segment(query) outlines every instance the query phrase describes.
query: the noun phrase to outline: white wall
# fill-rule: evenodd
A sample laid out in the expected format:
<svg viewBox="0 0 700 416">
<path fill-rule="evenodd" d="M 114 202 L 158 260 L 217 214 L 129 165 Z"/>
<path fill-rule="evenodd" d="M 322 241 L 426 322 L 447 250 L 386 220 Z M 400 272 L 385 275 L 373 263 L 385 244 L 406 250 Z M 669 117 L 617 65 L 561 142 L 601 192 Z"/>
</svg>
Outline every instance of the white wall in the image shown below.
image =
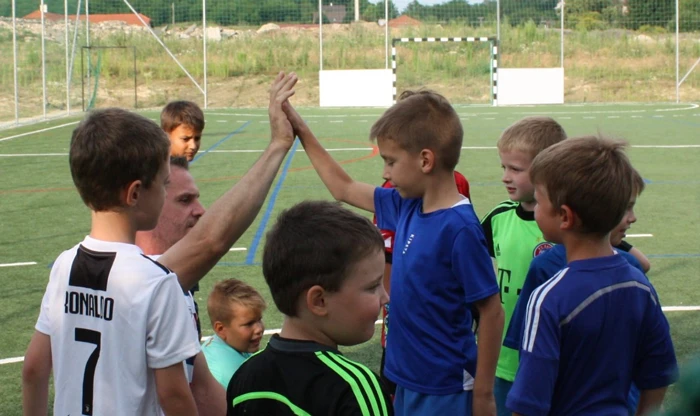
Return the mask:
<svg viewBox="0 0 700 416">
<path fill-rule="evenodd" d="M 319 71 L 319 95 L 321 107 L 389 107 L 393 104 L 392 69 L 376 69 L 374 70 L 325 70 Z"/>
<path fill-rule="evenodd" d="M 499 68 L 497 73 L 498 105 L 539 104 L 564 104 L 564 72 L 563 68 L 516 68 L 518 69 Z"/>
</svg>

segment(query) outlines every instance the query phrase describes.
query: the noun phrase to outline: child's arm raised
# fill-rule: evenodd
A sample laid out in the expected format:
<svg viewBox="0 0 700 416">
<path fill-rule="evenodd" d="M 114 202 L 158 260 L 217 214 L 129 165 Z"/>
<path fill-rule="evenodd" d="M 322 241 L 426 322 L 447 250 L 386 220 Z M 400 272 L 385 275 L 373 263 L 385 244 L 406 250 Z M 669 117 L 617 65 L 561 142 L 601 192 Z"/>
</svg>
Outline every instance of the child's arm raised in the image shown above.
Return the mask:
<svg viewBox="0 0 700 416">
<path fill-rule="evenodd" d="M 325 185 L 335 199 L 371 212 L 375 212 L 374 199 L 375 186 L 353 180 L 344 170 L 339 163 L 332 158 L 319 142 L 313 133 L 289 102 L 287 102 L 282 106 L 286 114 L 301 142 L 312 164 Z"/>
</svg>

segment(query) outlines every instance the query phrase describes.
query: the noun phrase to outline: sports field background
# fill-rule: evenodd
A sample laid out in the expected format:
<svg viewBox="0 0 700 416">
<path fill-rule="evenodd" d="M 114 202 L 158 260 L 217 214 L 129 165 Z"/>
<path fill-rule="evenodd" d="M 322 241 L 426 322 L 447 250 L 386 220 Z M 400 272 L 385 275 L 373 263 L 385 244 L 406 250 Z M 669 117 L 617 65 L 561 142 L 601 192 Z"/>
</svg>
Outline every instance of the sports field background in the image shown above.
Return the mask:
<svg viewBox="0 0 700 416">
<path fill-rule="evenodd" d="M 630 105 L 592 105 L 543 107 L 457 107 L 465 129 L 464 147 L 458 168 L 470 181 L 473 203 L 480 218 L 507 195 L 500 181 L 501 169 L 495 145 L 500 133 L 516 120 L 529 115 L 550 115 L 563 125 L 570 136 L 601 133 L 630 141 L 630 158 L 648 183 L 636 206 L 638 221 L 630 231 L 628 241 L 643 251 L 652 261 L 651 278 L 667 311 L 679 360 L 683 363 L 700 349 L 700 169 L 700 108 L 695 104 Z M 21 415 L 21 359 L 32 333 L 52 261 L 62 251 L 75 245 L 89 232 L 89 212 L 72 186 L 67 157 L 70 135 L 80 116 L 0 132 L 0 331 L 0 415 Z M 243 237 L 202 282 L 198 296 L 204 335 L 212 335 L 204 301 L 214 282 L 233 276 L 246 281 L 262 292 L 269 305 L 264 317 L 267 330 L 279 328 L 283 318 L 276 310 L 264 282 L 259 262 L 265 233 L 280 211 L 304 199 L 331 199 L 298 142 L 288 156 L 257 219 Z M 199 155 L 190 168 L 207 207 L 246 172 L 270 140 L 266 109 L 206 110 L 206 126 Z M 383 109 L 337 109 L 301 108 L 300 112 L 323 143 L 356 180 L 381 184 L 382 160 L 367 138 L 371 126 Z M 373 341 L 344 350 L 350 357 L 378 369 L 380 354 L 378 331 Z M 666 403 L 673 404 L 676 395 L 672 388 Z M 145 112 L 146 116 L 156 119 L 158 112 Z"/>
</svg>

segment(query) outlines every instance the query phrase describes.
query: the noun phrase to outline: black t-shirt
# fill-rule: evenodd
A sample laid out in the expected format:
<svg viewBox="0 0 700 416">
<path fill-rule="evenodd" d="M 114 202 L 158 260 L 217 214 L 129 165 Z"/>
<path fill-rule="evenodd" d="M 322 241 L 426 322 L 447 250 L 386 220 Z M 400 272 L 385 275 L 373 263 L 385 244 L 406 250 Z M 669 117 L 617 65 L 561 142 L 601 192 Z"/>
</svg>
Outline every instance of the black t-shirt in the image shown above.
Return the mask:
<svg viewBox="0 0 700 416">
<path fill-rule="evenodd" d="M 347 415 L 388 416 L 393 415 L 392 403 L 382 386 L 378 376 L 365 366 L 347 359 L 337 350 L 314 342 L 286 339 L 274 335 L 265 349 L 251 357 L 237 370 L 228 386 L 227 393 L 227 415 L 279 416 L 290 415 L 338 416 Z"/>
</svg>

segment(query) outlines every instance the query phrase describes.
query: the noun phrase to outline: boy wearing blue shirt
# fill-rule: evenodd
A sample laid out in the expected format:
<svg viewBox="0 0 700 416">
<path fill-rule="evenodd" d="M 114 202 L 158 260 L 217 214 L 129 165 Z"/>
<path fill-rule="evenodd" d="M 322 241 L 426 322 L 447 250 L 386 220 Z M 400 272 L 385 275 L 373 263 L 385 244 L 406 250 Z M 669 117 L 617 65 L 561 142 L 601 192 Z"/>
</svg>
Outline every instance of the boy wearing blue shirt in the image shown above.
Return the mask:
<svg viewBox="0 0 700 416">
<path fill-rule="evenodd" d="M 394 189 L 386 189 L 355 181 L 330 157 L 301 118 L 288 103 L 283 106 L 313 165 L 334 198 L 376 214 L 378 228 L 395 231 L 391 293 L 391 335 L 387 343 L 385 370 L 386 377 L 397 384 L 394 406 L 397 415 L 475 414 L 495 415 L 494 386 L 495 368 L 501 341 L 504 315 L 498 295 L 498 287 L 481 226 L 469 200 L 458 193 L 453 173 L 461 151 L 463 131 L 458 115 L 445 98 L 431 91 L 408 92 L 372 126 L 370 137 L 377 140 L 380 154 L 385 162 L 383 177 L 394 185 Z M 479 311 L 481 318 L 478 349 L 472 331 L 471 305 Z"/>
<path fill-rule="evenodd" d="M 564 245 L 556 245 L 533 260 L 527 274 L 520 297 L 513 312 L 503 344 L 506 347 L 519 350 L 522 340 L 522 333 L 526 315 L 528 301 L 533 291 L 548 280 L 566 266 L 566 249 Z M 617 248 L 625 237 L 625 233 L 636 220 L 634 209 L 637 197 L 641 194 L 645 186 L 643 178 L 635 171 L 633 175 L 633 183 L 635 191 L 622 220 L 610 235 L 610 243 L 615 248 L 615 252 L 626 260 L 631 265 L 644 273 L 644 268 L 634 255 Z M 639 391 L 633 383 L 628 398 L 628 408 L 630 416 L 635 416 L 639 397 Z"/>
<path fill-rule="evenodd" d="M 641 391 L 638 414 L 643 414 L 661 405 L 667 387 L 677 379 L 677 365 L 668 325 L 654 289 L 644 275 L 620 255 L 616 255 L 610 243 L 610 233 L 621 221 L 635 192 L 634 178 L 636 173 L 623 151 L 624 143 L 596 137 L 584 137 L 565 141 L 547 149 L 535 158 L 530 172 L 536 199 L 535 218 L 546 239 L 565 246 L 567 266 L 533 292 L 528 302 L 521 346 L 520 366 L 506 405 L 517 415 L 628 415 L 627 396 L 633 381 Z"/>
</svg>

